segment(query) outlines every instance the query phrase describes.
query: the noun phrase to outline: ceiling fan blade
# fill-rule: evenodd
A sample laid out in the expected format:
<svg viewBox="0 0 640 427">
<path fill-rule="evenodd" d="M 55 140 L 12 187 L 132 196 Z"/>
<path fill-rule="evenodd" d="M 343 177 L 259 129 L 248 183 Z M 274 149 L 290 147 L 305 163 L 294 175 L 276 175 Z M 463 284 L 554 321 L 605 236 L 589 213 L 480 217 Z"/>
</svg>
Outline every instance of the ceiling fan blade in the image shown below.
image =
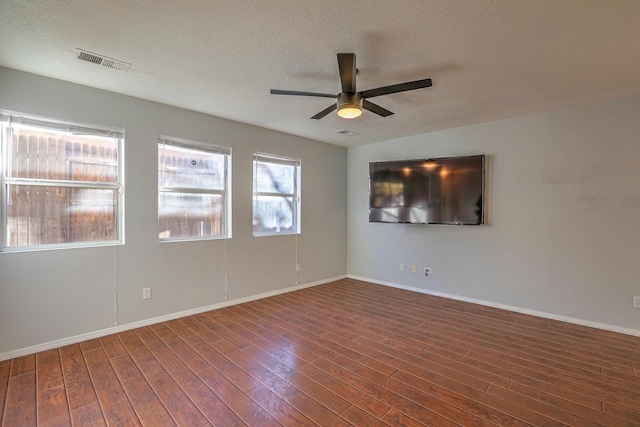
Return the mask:
<svg viewBox="0 0 640 427">
<path fill-rule="evenodd" d="M 400 92 L 413 90 L 422 88 L 431 87 L 432 83 L 431 79 L 424 79 L 415 81 L 386 86 L 372 89 L 360 92 L 363 98 L 370 98 L 378 96 L 396 93 Z"/>
<path fill-rule="evenodd" d="M 311 119 L 316 119 L 316 120 L 320 119 L 324 117 L 333 111 L 337 109 L 337 104 L 335 103 L 313 116 L 312 115 Z"/>
<path fill-rule="evenodd" d="M 352 53 L 339 53 L 337 54 L 342 90 L 342 92 L 351 93 L 356 93 L 356 55 Z"/>
<path fill-rule="evenodd" d="M 386 117 L 394 114 L 394 113 L 381 107 L 380 106 L 369 101 L 365 99 L 364 101 L 363 99 L 363 108 L 370 111 L 383 117 Z"/>
<path fill-rule="evenodd" d="M 295 91 L 285 90 L 271 89 L 270 94 L 283 95 L 305 96 L 318 97 L 335 98 L 338 96 L 334 94 L 317 93 L 313 92 Z"/>
</svg>

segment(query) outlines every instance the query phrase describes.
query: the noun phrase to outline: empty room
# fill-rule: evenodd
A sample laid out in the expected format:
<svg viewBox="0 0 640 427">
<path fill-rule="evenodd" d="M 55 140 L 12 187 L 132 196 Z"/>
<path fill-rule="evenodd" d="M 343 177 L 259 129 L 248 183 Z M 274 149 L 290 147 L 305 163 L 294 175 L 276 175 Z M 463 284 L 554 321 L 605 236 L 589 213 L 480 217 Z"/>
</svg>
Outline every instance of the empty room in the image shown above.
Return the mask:
<svg viewBox="0 0 640 427">
<path fill-rule="evenodd" d="M 1 0 L 0 13 L 0 426 L 640 426 L 640 198 L 640 2 L 633 0 L 439 0 L 271 1 L 189 0 L 85 1 Z"/>
</svg>

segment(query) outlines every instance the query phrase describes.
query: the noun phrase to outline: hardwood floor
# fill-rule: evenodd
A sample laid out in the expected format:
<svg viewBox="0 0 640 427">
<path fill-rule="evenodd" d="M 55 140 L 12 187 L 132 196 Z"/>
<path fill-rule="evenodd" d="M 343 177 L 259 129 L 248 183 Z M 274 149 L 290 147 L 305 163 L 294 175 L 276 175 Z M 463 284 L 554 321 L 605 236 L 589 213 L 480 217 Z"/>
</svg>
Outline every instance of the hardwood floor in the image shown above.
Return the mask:
<svg viewBox="0 0 640 427">
<path fill-rule="evenodd" d="M 137 426 L 234 426 L 239 425 L 262 426 L 352 425 L 365 426 L 640 426 L 640 338 L 633 337 L 347 279 L 324 285 L 150 326 L 6 361 L 0 363 L 0 418 L 2 426 Z"/>
</svg>

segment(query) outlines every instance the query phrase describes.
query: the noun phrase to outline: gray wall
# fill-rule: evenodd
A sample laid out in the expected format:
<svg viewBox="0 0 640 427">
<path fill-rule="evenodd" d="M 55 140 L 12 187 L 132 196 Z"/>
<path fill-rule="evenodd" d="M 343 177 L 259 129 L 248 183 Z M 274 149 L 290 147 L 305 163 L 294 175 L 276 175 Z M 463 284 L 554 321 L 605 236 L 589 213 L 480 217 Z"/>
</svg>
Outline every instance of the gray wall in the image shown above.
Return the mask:
<svg viewBox="0 0 640 427">
<path fill-rule="evenodd" d="M 640 295 L 640 276 L 638 272 L 640 239 L 640 96 L 573 108 L 350 148 L 348 158 L 348 275 L 434 292 L 453 295 L 640 331 L 640 309 L 632 308 L 632 295 Z M 375 161 L 461 155 L 488 154 L 487 201 L 488 224 L 484 227 L 384 224 L 368 222 L 368 162 Z M 433 268 L 433 274 L 427 278 L 419 272 L 426 266 Z M 412 264 L 418 265 L 418 274 L 411 274 Z M 406 263 L 406 271 L 400 272 L 399 263 Z"/>
<path fill-rule="evenodd" d="M 346 275 L 346 149 L 143 100 L 11 70 L 0 67 L 0 108 L 9 110 L 125 129 L 126 242 L 125 246 L 14 253 L 0 253 L 0 354 L 111 327 L 116 319 L 114 311 L 114 285 L 117 289 L 119 307 L 117 321 L 124 324 L 218 303 L 225 301 L 224 240 L 188 242 L 158 243 L 157 216 L 157 139 L 159 134 L 230 146 L 233 150 L 232 213 L 232 239 L 227 241 L 229 281 L 229 301 L 295 286 L 296 236 L 252 237 L 252 154 L 257 151 L 302 158 L 302 234 L 297 237 L 300 267 L 299 280 L 300 285 Z M 153 299 L 142 301 L 143 287 L 153 287 Z"/>
</svg>

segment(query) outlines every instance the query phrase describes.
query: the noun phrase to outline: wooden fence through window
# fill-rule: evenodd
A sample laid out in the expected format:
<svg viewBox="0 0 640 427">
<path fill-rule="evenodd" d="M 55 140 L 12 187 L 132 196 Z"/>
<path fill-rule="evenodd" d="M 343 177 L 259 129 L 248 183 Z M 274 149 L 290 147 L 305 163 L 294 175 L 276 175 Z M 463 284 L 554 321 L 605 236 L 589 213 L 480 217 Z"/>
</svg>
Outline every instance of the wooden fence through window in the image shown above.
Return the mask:
<svg viewBox="0 0 640 427">
<path fill-rule="evenodd" d="M 183 238 L 217 236 L 223 235 L 225 231 L 224 220 L 226 198 L 221 194 L 180 192 L 178 189 L 173 191 L 162 191 L 159 195 L 159 232 L 160 238 Z M 224 178 L 224 154 L 175 149 L 167 145 L 159 156 L 158 162 L 160 166 L 158 179 L 160 183 L 164 182 L 167 188 L 201 189 L 206 191 L 213 189 L 223 190 L 225 186 Z"/>
<path fill-rule="evenodd" d="M 10 247 L 82 242 L 112 241 L 117 239 L 117 189 L 86 188 L 61 185 L 22 184 L 9 185 L 7 194 L 8 216 L 8 242 Z M 118 183 L 118 152 L 116 140 L 75 137 L 59 138 L 40 134 L 23 132 L 19 134 L 13 133 L 9 170 L 12 178 L 26 178 L 52 180 L 98 183 Z"/>
<path fill-rule="evenodd" d="M 9 163 L 10 177 L 64 181 L 64 185 L 47 185 L 28 183 L 12 184 L 7 187 L 7 238 L 9 247 L 17 247 L 67 243 L 113 241 L 117 239 L 118 194 L 115 188 L 90 187 L 92 183 L 118 183 L 118 148 L 116 139 L 87 137 L 22 131 L 13 134 Z M 224 231 L 224 199 L 222 195 L 209 194 L 175 193 L 161 195 L 159 227 L 161 237 L 189 237 L 222 235 Z M 206 157 L 190 153 L 176 153 L 169 159 L 170 170 L 166 172 L 178 186 L 197 187 L 200 182 L 205 188 L 213 180 L 220 180 L 224 175 L 217 163 Z M 82 182 L 86 187 L 73 186 Z"/>
</svg>

